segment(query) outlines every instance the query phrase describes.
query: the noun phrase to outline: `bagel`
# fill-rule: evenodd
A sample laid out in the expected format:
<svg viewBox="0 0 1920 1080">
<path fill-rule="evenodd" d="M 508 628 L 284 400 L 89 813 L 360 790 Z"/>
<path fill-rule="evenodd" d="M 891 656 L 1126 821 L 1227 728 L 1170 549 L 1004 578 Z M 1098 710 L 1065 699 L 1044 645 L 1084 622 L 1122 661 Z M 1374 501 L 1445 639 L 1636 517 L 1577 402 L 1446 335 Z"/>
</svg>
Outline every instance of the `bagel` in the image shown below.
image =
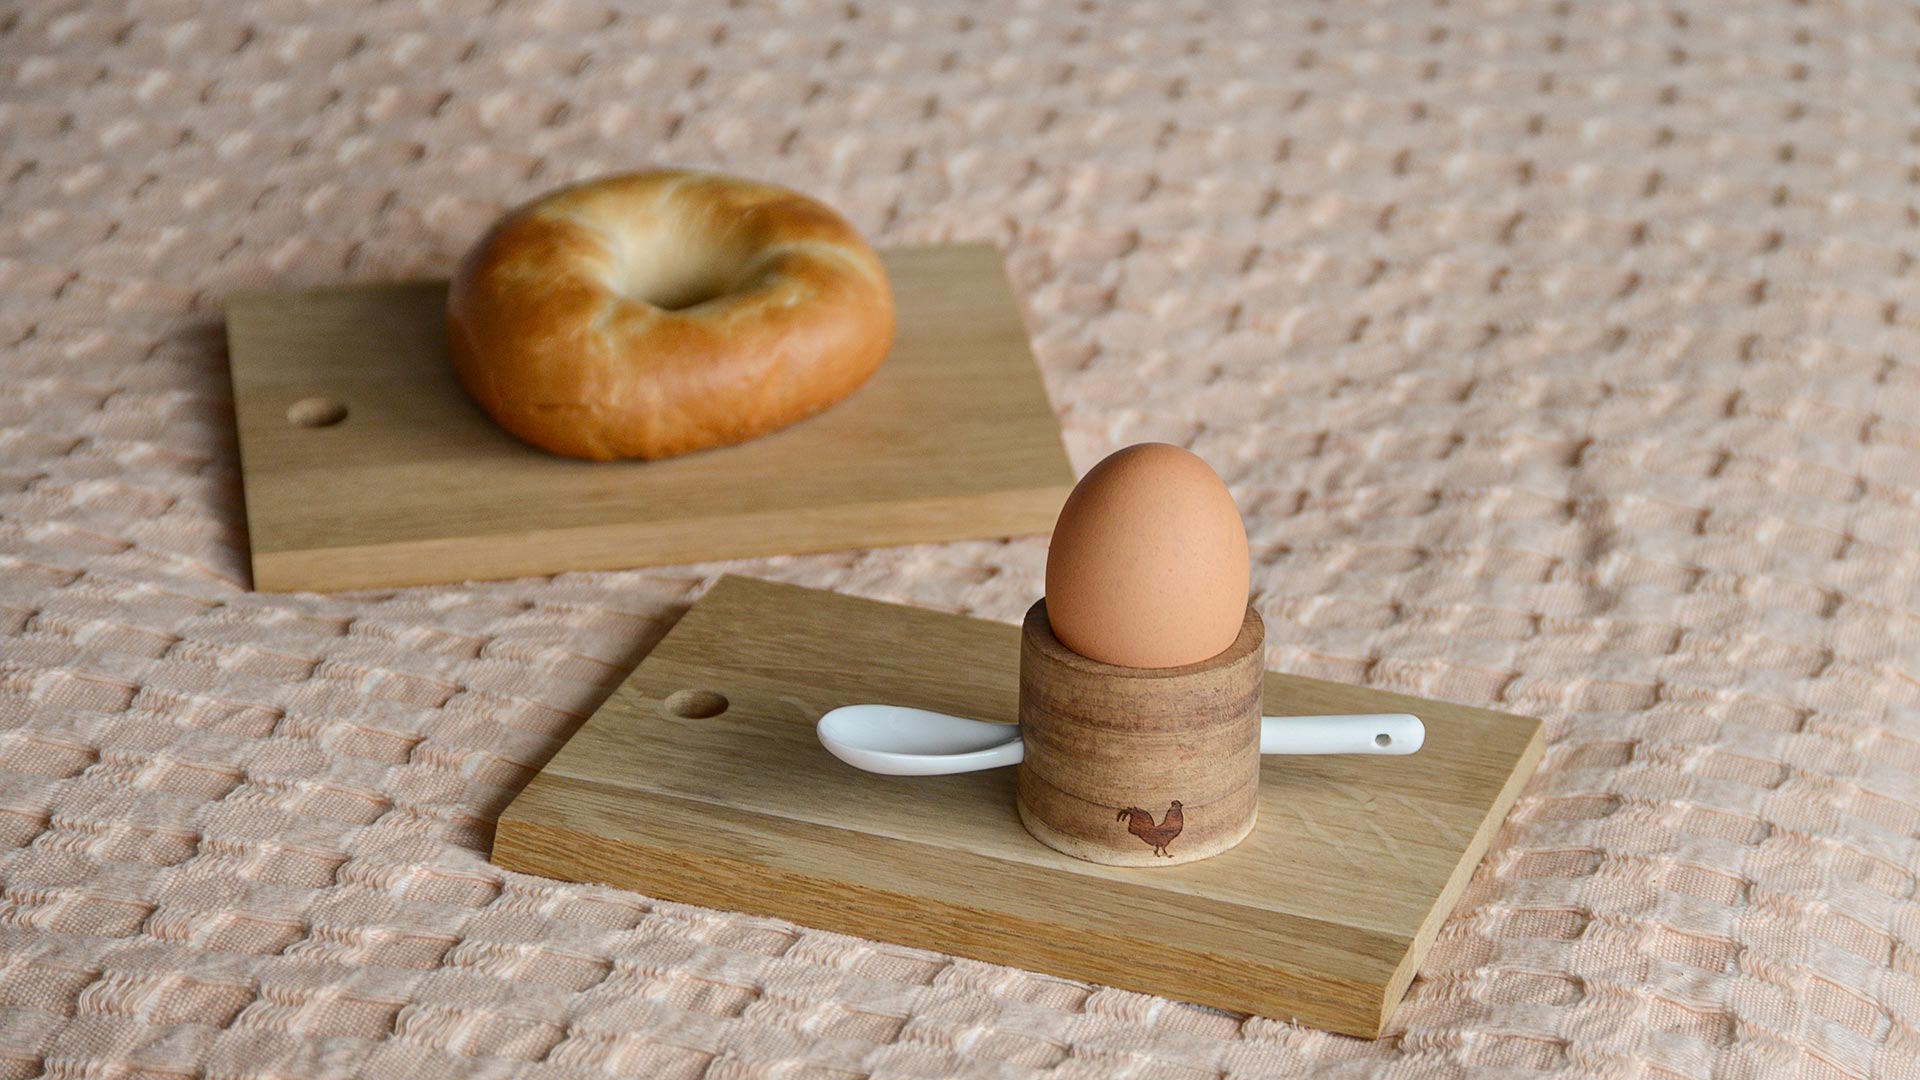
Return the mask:
<svg viewBox="0 0 1920 1080">
<path fill-rule="evenodd" d="M 591 459 L 660 458 L 746 441 L 820 412 L 857 390 L 886 358 L 894 332 L 893 294 L 878 256 L 843 218 L 817 201 L 777 186 L 715 174 L 661 170 L 607 177 L 556 190 L 504 215 L 465 257 L 450 286 L 447 313 L 449 354 L 458 378 L 479 406 L 511 435 L 551 453 Z"/>
</svg>

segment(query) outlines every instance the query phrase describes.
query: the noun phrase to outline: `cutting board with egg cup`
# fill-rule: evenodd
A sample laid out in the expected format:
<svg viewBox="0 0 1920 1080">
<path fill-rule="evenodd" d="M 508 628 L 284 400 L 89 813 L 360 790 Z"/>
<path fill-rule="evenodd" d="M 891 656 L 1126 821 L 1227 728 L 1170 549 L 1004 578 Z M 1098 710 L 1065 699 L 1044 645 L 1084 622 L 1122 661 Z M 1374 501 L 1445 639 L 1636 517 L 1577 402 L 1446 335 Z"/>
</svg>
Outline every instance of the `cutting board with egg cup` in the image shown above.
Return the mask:
<svg viewBox="0 0 1920 1080">
<path fill-rule="evenodd" d="M 817 416 L 748 443 L 658 461 L 594 462 L 554 456 L 524 445 L 492 423 L 461 388 L 448 364 L 445 340 L 445 283 L 435 282 L 235 295 L 227 300 L 229 347 L 254 585 L 264 591 L 372 588 L 1046 532 L 1074 479 L 997 250 L 985 245 L 895 249 L 881 254 L 894 288 L 898 329 L 893 353 L 862 390 Z"/>
<path fill-rule="evenodd" d="M 1035 841 L 1018 818 L 1013 768 L 935 777 L 878 777 L 835 761 L 814 737 L 818 717 L 842 705 L 878 701 L 1011 724 L 1018 716 L 1021 627 L 731 576 L 706 593 L 499 818 L 492 859 L 511 871 L 626 888 L 664 899 L 772 916 L 826 929 L 1372 1037 L 1380 1033 L 1543 750 L 1539 722 L 1528 718 L 1271 672 L 1263 674 L 1262 708 L 1269 715 L 1408 712 L 1426 720 L 1427 745 L 1412 757 L 1268 757 L 1261 759 L 1258 818 L 1246 839 L 1217 856 L 1177 866 L 1119 867 L 1072 858 Z"/>
</svg>

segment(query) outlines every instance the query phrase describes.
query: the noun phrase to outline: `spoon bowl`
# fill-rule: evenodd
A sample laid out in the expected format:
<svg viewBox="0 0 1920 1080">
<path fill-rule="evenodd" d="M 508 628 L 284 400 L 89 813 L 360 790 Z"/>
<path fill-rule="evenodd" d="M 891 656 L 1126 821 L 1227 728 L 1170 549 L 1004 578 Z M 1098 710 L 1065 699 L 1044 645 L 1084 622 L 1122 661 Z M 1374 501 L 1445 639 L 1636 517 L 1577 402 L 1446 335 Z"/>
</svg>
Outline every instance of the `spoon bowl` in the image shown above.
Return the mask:
<svg viewBox="0 0 1920 1080">
<path fill-rule="evenodd" d="M 822 716 L 816 730 L 820 742 L 838 759 L 863 770 L 888 775 L 939 775 L 1018 765 L 1025 753 L 1018 725 L 978 721 L 926 710 L 884 705 L 865 704 L 840 707 Z"/>
</svg>

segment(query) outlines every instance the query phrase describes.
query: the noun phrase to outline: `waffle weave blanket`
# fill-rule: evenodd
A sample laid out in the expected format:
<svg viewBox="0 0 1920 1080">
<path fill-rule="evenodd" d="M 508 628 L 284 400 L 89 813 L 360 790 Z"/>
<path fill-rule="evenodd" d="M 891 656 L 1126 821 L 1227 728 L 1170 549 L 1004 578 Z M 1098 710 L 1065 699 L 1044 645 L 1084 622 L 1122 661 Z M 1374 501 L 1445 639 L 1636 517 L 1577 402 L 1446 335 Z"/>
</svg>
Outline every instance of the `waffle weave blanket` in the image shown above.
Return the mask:
<svg viewBox="0 0 1920 1080">
<path fill-rule="evenodd" d="M 1087 1078 L 1233 1080 L 1280 1076 L 1912 1077 L 1920 1074 L 1920 265 L 1920 19 L 1906 3 L 1448 0 L 1399 3 L 785 0 L 616 5 L 588 0 L 271 0 L 249 3 L 31 1 L 0 6 L 0 1077 Z M 498 811 L 722 569 L 1014 622 L 1041 588 L 1045 541 L 981 542 L 340 596 L 251 594 L 221 314 L 229 291 L 441 276 L 500 209 L 564 181 L 657 162 L 709 167 L 791 183 L 838 206 L 881 245 L 986 240 L 1002 246 L 1077 468 L 1135 440 L 1178 442 L 1217 465 L 1246 512 L 1271 667 L 1544 717 L 1552 749 L 1432 951 L 1387 1038 L 1370 1042 L 743 916 L 497 872 L 484 857 Z"/>
</svg>

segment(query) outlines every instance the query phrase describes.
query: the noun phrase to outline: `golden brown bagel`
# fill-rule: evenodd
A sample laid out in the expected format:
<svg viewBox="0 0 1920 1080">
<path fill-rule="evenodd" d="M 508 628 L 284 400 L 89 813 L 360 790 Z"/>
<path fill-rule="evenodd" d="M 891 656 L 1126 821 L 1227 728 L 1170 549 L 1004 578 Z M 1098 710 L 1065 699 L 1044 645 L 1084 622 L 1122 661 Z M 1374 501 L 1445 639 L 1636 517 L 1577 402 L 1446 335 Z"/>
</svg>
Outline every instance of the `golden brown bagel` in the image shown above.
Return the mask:
<svg viewBox="0 0 1920 1080">
<path fill-rule="evenodd" d="M 886 358 L 894 334 L 894 299 L 878 257 L 846 221 L 813 199 L 774 186 L 726 176 L 682 171 L 654 171 L 609 177 L 557 190 L 509 213 L 471 250 L 453 279 L 448 302 L 449 349 L 455 370 L 470 394 L 507 432 L 553 453 L 594 459 L 659 458 L 752 439 L 822 411 L 855 391 Z"/>
</svg>

